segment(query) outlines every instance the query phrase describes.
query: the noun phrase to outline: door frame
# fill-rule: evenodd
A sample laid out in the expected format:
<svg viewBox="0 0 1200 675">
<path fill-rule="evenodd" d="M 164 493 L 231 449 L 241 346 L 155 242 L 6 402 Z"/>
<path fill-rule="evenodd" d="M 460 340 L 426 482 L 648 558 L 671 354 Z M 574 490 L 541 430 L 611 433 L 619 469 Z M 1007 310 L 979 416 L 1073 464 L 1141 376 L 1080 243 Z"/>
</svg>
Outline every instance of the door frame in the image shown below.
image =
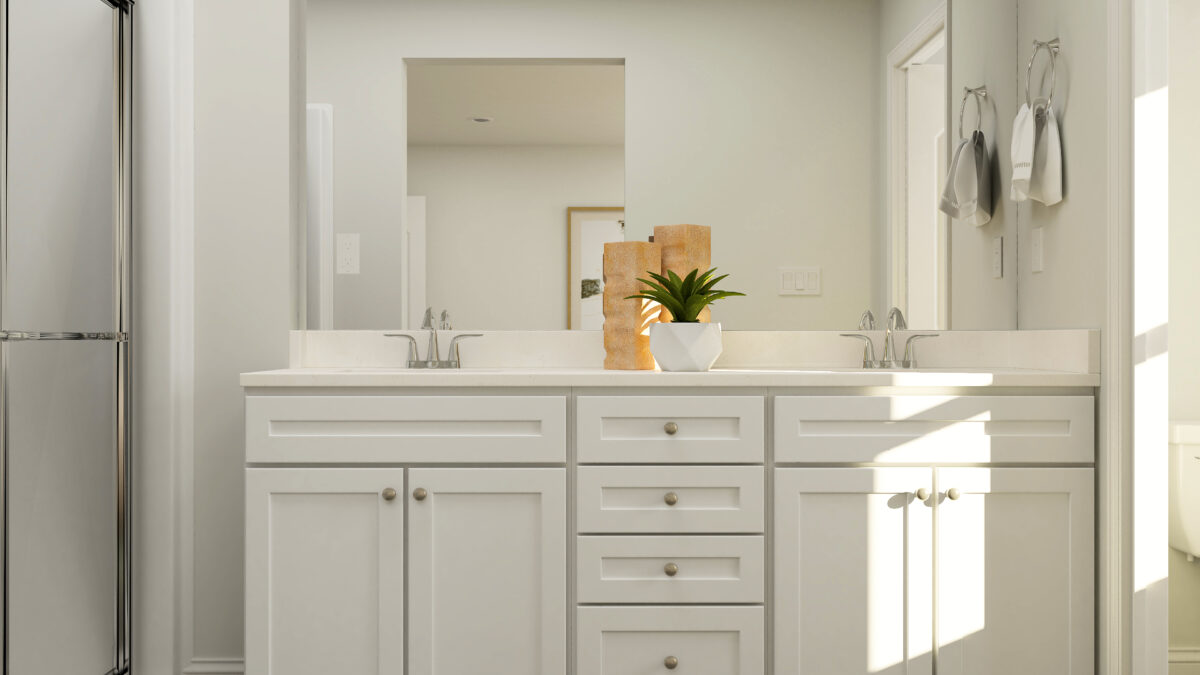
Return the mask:
<svg viewBox="0 0 1200 675">
<path fill-rule="evenodd" d="M 907 206 L 907 98 L 906 71 L 908 66 L 940 48 L 949 48 L 947 5 L 943 1 L 890 51 L 887 57 L 887 164 L 888 170 L 886 207 L 887 261 L 887 275 L 884 296 L 889 305 L 906 309 L 907 281 L 906 238 Z M 949 329 L 949 226 L 943 218 L 939 226 L 940 293 L 937 329 Z"/>
</svg>

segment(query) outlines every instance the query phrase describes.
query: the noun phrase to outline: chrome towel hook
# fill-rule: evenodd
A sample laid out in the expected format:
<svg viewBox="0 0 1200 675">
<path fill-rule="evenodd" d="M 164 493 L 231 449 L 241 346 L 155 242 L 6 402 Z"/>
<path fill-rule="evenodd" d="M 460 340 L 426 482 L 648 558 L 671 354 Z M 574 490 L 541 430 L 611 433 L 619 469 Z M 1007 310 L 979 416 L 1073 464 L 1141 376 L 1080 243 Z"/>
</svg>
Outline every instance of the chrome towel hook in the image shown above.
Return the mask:
<svg viewBox="0 0 1200 675">
<path fill-rule="evenodd" d="M 1048 109 L 1052 103 L 1056 86 L 1056 57 L 1060 50 L 1060 39 L 1057 37 L 1049 41 L 1033 40 L 1034 50 L 1028 62 L 1025 89 L 1026 103 L 1032 110 L 1033 104 L 1030 91 L 1030 82 L 1035 61 L 1039 52 L 1045 49 L 1049 55 L 1051 74 L 1051 86 L 1049 95 L 1046 100 Z"/>
<path fill-rule="evenodd" d="M 988 94 L 986 86 L 981 86 L 973 88 L 964 87 L 962 99 L 960 107 L 960 113 L 958 127 L 958 133 L 960 138 L 966 138 L 963 134 L 963 122 L 966 105 L 969 97 L 974 96 L 977 110 L 977 118 L 976 131 L 981 131 L 982 127 L 983 113 L 982 100 L 987 98 Z"/>
</svg>

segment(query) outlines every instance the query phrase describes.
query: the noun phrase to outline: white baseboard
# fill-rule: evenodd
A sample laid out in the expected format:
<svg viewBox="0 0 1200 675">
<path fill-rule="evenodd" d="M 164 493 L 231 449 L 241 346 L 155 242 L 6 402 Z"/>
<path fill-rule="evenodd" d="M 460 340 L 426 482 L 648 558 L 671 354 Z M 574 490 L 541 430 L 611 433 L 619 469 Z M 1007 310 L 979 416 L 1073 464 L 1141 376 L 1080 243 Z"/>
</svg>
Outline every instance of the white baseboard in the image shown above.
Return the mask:
<svg viewBox="0 0 1200 675">
<path fill-rule="evenodd" d="M 243 675 L 245 671 L 244 658 L 209 658 L 199 657 L 194 659 L 182 670 L 182 675 Z"/>
<path fill-rule="evenodd" d="M 1168 663 L 1179 663 L 1200 664 L 1200 648 L 1173 648 L 1169 650 Z"/>
</svg>

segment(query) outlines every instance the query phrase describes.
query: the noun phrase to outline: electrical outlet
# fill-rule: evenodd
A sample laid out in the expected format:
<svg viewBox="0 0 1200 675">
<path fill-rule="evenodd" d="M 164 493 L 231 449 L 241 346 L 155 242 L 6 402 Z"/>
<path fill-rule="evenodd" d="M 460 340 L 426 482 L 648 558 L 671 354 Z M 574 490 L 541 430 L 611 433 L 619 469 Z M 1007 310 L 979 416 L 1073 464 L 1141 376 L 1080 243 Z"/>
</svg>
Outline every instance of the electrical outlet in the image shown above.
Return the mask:
<svg viewBox="0 0 1200 675">
<path fill-rule="evenodd" d="M 1033 273 L 1039 273 L 1044 272 L 1045 265 L 1044 260 L 1044 245 L 1043 228 L 1039 227 L 1032 230 L 1031 244 L 1032 270 Z"/>
<path fill-rule="evenodd" d="M 1003 278 L 1003 237 L 997 237 L 993 239 L 992 254 L 992 268 L 993 278 L 998 279 Z"/>
<path fill-rule="evenodd" d="M 360 273 L 360 234 L 345 234 L 339 233 L 336 237 L 336 273 L 340 275 L 356 275 Z"/>
<path fill-rule="evenodd" d="M 814 267 L 779 267 L 778 272 L 778 295 L 822 295 L 821 269 Z"/>
</svg>

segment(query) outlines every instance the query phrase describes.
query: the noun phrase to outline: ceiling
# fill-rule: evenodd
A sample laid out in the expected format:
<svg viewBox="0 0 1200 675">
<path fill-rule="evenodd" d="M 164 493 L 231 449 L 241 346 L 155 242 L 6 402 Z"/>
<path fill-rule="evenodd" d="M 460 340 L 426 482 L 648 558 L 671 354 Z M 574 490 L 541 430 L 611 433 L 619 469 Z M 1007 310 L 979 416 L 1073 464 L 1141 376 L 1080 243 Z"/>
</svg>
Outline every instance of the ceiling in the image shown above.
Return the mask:
<svg viewBox="0 0 1200 675">
<path fill-rule="evenodd" d="M 408 145 L 624 145 L 624 67 L 620 65 L 504 65 L 409 64 L 407 69 L 408 85 Z M 483 124 L 472 121 L 471 117 L 491 117 L 493 121 Z"/>
</svg>

